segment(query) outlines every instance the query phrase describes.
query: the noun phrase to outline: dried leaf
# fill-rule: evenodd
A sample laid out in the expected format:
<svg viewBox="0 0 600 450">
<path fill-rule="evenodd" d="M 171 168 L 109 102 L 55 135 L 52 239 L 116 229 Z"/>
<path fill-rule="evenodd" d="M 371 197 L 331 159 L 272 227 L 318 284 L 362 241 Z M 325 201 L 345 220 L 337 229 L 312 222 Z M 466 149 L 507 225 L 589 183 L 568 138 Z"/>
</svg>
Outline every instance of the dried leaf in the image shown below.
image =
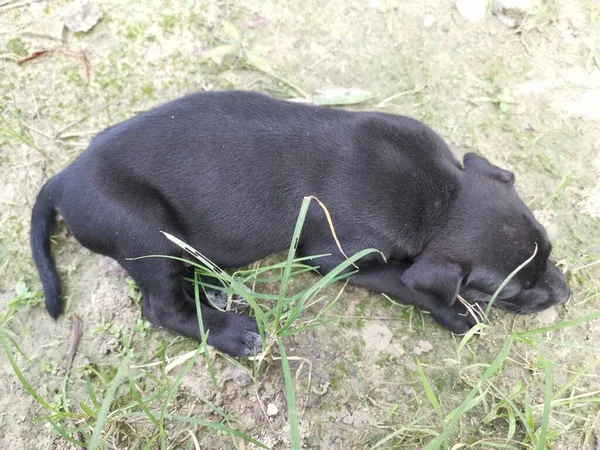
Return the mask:
<svg viewBox="0 0 600 450">
<path fill-rule="evenodd" d="M 181 355 L 180 355 L 176 357 L 167 364 L 165 368 L 165 374 L 168 375 L 171 370 L 186 363 L 187 361 L 195 356 L 196 352 L 196 350 L 194 350 Z"/>
<path fill-rule="evenodd" d="M 222 26 L 223 30 L 227 36 L 235 42 L 239 42 L 241 39 L 241 34 L 237 28 L 231 23 L 227 21 L 223 21 Z"/>
<path fill-rule="evenodd" d="M 225 44 L 211 49 L 204 52 L 201 55 L 203 59 L 209 59 L 219 65 L 221 62 L 223 57 L 231 54 L 235 54 L 237 51 L 237 46 L 232 44 Z"/>
<path fill-rule="evenodd" d="M 66 358 L 67 362 L 67 373 L 69 372 L 72 362 L 79 346 L 80 341 L 83 334 L 83 323 L 81 318 L 76 314 L 72 314 L 69 318 L 71 321 L 71 330 L 69 338 L 67 342 Z"/>
<path fill-rule="evenodd" d="M 264 59 L 256 54 L 252 52 L 248 52 L 246 55 L 246 59 L 249 65 L 258 70 L 269 74 L 273 72 L 272 66 Z"/>
<path fill-rule="evenodd" d="M 28 290 L 26 283 L 21 280 L 16 283 L 15 290 L 15 292 L 19 298 L 27 294 Z"/>
</svg>

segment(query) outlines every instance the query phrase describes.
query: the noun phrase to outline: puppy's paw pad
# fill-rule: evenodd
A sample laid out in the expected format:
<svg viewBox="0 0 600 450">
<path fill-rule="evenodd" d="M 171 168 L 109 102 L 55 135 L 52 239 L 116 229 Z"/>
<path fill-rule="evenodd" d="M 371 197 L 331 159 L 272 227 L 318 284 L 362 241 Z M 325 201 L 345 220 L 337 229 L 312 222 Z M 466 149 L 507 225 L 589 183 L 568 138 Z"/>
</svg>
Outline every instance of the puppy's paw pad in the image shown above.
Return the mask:
<svg viewBox="0 0 600 450">
<path fill-rule="evenodd" d="M 223 310 L 227 308 L 228 304 L 229 296 L 226 291 L 214 290 L 210 290 L 206 289 L 206 296 L 210 304 L 215 307 Z M 248 306 L 246 300 L 241 296 L 234 293 L 231 297 L 233 304 L 232 310 L 241 309 L 242 308 L 235 308 L 236 304 L 240 305 L 244 307 Z M 251 294 L 255 294 L 252 290 L 244 285 L 243 284 L 244 289 Z"/>
<path fill-rule="evenodd" d="M 223 291 L 213 290 L 206 290 L 206 296 L 210 304 L 219 309 L 226 309 L 228 301 L 228 297 L 227 293 Z"/>
<path fill-rule="evenodd" d="M 246 357 L 255 355 L 259 354 L 262 350 L 261 338 L 259 332 L 245 331 L 244 341 L 246 345 L 246 353 L 242 356 Z"/>
</svg>

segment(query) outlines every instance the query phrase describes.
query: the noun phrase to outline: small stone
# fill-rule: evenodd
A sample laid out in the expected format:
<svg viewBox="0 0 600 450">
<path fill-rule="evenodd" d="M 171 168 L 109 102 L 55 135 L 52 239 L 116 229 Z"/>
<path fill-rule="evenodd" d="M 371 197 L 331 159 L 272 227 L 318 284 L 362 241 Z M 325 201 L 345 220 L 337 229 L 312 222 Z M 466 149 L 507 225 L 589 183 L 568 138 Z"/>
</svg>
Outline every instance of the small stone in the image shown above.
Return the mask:
<svg viewBox="0 0 600 450">
<path fill-rule="evenodd" d="M 78 32 L 86 32 L 92 29 L 98 22 L 102 16 L 102 13 L 97 4 L 89 0 L 75 0 L 64 8 L 62 15 L 64 23 L 71 31 Z"/>
<path fill-rule="evenodd" d="M 436 20 L 436 18 L 435 17 L 431 15 L 428 15 L 424 18 L 423 25 L 426 28 L 430 28 L 435 24 Z"/>
<path fill-rule="evenodd" d="M 315 394 L 320 396 L 324 395 L 327 391 L 330 384 L 329 382 L 324 382 L 326 383 L 322 383 L 319 387 L 313 385 L 311 388 L 311 392 Z"/>
<path fill-rule="evenodd" d="M 392 331 L 384 323 L 370 322 L 365 325 L 362 331 L 362 336 L 366 344 L 367 349 L 377 354 L 386 349 L 389 345 L 392 339 L 393 335 Z"/>
<path fill-rule="evenodd" d="M 111 353 L 115 351 L 119 348 L 120 344 L 118 339 L 115 337 L 110 336 L 112 337 L 109 338 L 101 344 L 100 348 L 100 352 L 105 355 Z"/>
<path fill-rule="evenodd" d="M 456 7 L 459 12 L 465 19 L 471 23 L 476 23 L 484 19 L 486 14 L 488 0 L 457 0 Z"/>
<path fill-rule="evenodd" d="M 267 415 L 270 417 L 272 417 L 278 414 L 278 410 L 279 411 L 276 405 L 272 403 L 269 403 L 267 406 Z"/>
<path fill-rule="evenodd" d="M 412 350 L 415 355 L 421 355 L 421 354 L 429 352 L 433 350 L 433 346 L 429 341 L 419 340 L 417 344 Z"/>
</svg>

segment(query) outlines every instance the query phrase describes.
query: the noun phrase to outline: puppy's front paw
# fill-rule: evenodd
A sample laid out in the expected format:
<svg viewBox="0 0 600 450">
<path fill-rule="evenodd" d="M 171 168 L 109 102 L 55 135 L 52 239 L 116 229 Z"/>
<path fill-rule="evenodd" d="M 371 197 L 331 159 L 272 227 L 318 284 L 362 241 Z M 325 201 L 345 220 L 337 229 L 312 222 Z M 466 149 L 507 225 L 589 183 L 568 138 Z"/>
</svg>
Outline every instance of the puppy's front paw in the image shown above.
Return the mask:
<svg viewBox="0 0 600 450">
<path fill-rule="evenodd" d="M 439 323 L 454 334 L 461 335 L 466 334 L 472 326 L 469 319 L 465 316 L 461 315 L 458 311 L 452 311 L 451 313 L 444 317 L 440 319 L 436 318 Z"/>
<path fill-rule="evenodd" d="M 455 334 L 464 334 L 477 324 L 485 321 L 485 313 L 487 304 L 480 302 L 469 303 L 469 307 L 461 302 L 457 301 L 453 306 L 457 315 L 461 318 L 456 321 L 462 324 L 457 328 L 464 331 L 459 332 L 452 330 Z M 488 316 L 488 319 L 491 315 L 491 311 Z"/>
<path fill-rule="evenodd" d="M 431 312 L 432 317 L 445 328 L 457 335 L 461 335 L 465 334 L 477 323 L 483 320 L 483 315 L 486 305 L 483 303 L 474 303 L 471 310 L 461 303 L 457 301 L 452 305 L 442 305 L 434 311 Z"/>
<path fill-rule="evenodd" d="M 209 332 L 208 343 L 223 352 L 238 358 L 244 358 L 259 353 L 262 349 L 259 331 L 255 321 L 248 316 L 229 313 L 227 319 L 226 327 L 216 336 L 211 337 Z"/>
</svg>

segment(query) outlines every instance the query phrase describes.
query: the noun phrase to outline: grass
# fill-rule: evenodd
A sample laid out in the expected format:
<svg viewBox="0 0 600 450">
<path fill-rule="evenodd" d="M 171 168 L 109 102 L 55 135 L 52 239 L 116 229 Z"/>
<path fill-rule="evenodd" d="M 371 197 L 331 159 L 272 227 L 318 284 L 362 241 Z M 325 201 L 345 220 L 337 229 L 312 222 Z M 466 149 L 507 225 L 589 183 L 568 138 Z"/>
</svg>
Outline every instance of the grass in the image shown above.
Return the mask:
<svg viewBox="0 0 600 450">
<path fill-rule="evenodd" d="M 49 414 L 44 417 L 61 437 L 76 445 L 82 445 L 81 438 L 89 449 L 105 448 L 115 427 L 115 421 L 123 417 L 131 418 L 136 417 L 144 418 L 156 428 L 156 434 L 150 438 L 150 442 L 158 441 L 161 449 L 169 448 L 168 433 L 165 428 L 165 420 L 192 423 L 236 437 L 266 449 L 263 444 L 231 427 L 178 414 L 170 414 L 166 411 L 176 403 L 174 398 L 185 375 L 190 371 L 200 354 L 204 354 L 207 368 L 214 386 L 219 387 L 206 342 L 209 331 L 204 329 L 199 307 L 200 289 L 208 286 L 201 284 L 199 275 L 208 275 L 217 280 L 217 284 L 208 287 L 225 286 L 230 292 L 243 298 L 250 306 L 258 325 L 263 342 L 263 353 L 256 360 L 257 365 L 270 354 L 273 344 L 277 344 L 285 386 L 286 399 L 290 429 L 290 443 L 292 450 L 300 449 L 299 416 L 295 399 L 295 386 L 283 340 L 286 337 L 326 323 L 320 316 L 333 305 L 316 298 L 323 288 L 346 277 L 351 273 L 345 271 L 359 259 L 378 250 L 366 249 L 349 258 L 314 284 L 290 295 L 289 285 L 292 277 L 315 269 L 301 263 L 307 258 L 296 258 L 296 251 L 311 198 L 307 197 L 303 200 L 286 261 L 253 270 L 243 270 L 230 275 L 219 268 L 197 251 L 175 237 L 166 233 L 166 237 L 190 253 L 199 262 L 185 261 L 197 267 L 193 281 L 200 329 L 201 341 L 193 355 L 185 364 L 184 368 L 171 384 L 158 386 L 153 394 L 144 398 L 140 394 L 135 381 L 143 375 L 131 372 L 131 361 L 134 356 L 133 348 L 125 348 L 116 372 L 110 380 L 103 380 L 105 393 L 101 405 L 88 382 L 88 401 L 80 403 L 81 412 L 71 412 L 64 403 L 55 405 L 45 400 L 27 380 L 12 355 L 12 348 L 20 352 L 14 339 L 9 338 L 6 331 L 0 329 L 0 341 L 14 371 L 23 387 Z M 260 295 L 248 289 L 244 283 L 250 280 L 255 284 L 279 283 L 278 295 Z M 128 385 L 132 400 L 126 406 L 115 407 L 117 389 Z M 21 282 L 17 287 L 17 298 L 14 304 L 34 297 Z M 302 322 L 304 310 L 318 306 L 322 308 L 307 322 Z M 281 271 L 281 276 L 261 278 L 266 272 Z M 75 421 L 85 423 L 80 427 L 74 428 L 67 426 Z M 11 308 L 3 323 L 9 322 L 14 312 Z M 129 284 L 129 293 L 133 298 L 137 296 Z M 158 403 L 159 409 L 154 411 L 150 406 Z M 315 255 L 312 259 L 325 255 Z M 332 232 L 333 226 L 329 217 Z"/>
<path fill-rule="evenodd" d="M 471 442 L 474 447 L 546 449 L 563 425 L 556 418 L 560 415 L 570 415 L 574 421 L 586 421 L 581 410 L 600 401 L 600 393 L 577 393 L 576 386 L 589 374 L 585 368 L 574 373 L 562 388 L 554 389 L 552 373 L 554 366 L 545 351 L 554 346 L 573 349 L 594 354 L 600 352 L 596 347 L 553 338 L 555 333 L 600 319 L 600 311 L 537 329 L 511 333 L 505 338 L 497 354 L 486 362 L 464 365 L 462 353 L 483 342 L 497 346 L 496 336 L 490 336 L 489 325 L 479 324 L 455 344 L 460 376 L 466 389 L 461 401 L 455 405 L 430 382 L 427 365 L 417 360 L 417 377 L 430 407 L 413 421 L 366 443 L 369 448 L 399 448 L 408 443 L 418 443 L 423 449 L 456 448 L 462 442 L 461 423 L 465 417 L 479 417 L 480 425 L 504 430 L 504 438 L 498 434 Z M 178 396 L 181 384 L 202 353 L 214 390 L 219 390 L 218 373 L 213 364 L 216 356 L 205 344 L 209 331 L 204 330 L 201 314 L 198 318 L 202 342 L 179 360 L 170 363 L 168 371 L 177 366 L 182 367 L 175 379 L 151 377 L 156 383 L 141 382 L 150 377 L 144 365 L 133 365 L 136 351 L 130 343 L 121 350 L 120 362 L 108 377 L 101 376 L 85 379 L 87 399 L 79 401 L 79 408 L 70 408 L 66 401 L 54 402 L 45 398 L 27 379 L 14 354 L 27 358 L 17 345 L 16 336 L 6 328 L 20 308 L 28 308 L 40 301 L 39 295 L 29 290 L 24 282 L 18 282 L 15 290 L 16 296 L 3 319 L 0 329 L 0 343 L 19 382 L 46 413 L 39 420 L 47 421 L 55 433 L 74 445 L 86 445 L 88 449 L 108 448 L 121 438 L 120 423 L 143 421 L 147 431 L 136 431 L 140 447 L 168 449 L 175 436 L 165 425 L 174 422 L 181 428 L 193 426 L 231 437 L 233 446 L 239 448 L 239 442 L 251 443 L 261 448 L 269 448 L 248 434 L 240 431 L 234 417 L 204 400 L 221 420 L 214 421 L 169 411 L 179 408 Z M 301 449 L 300 416 L 296 400 L 298 387 L 292 374 L 291 360 L 287 355 L 285 341 L 287 337 L 327 323 L 323 318 L 340 296 L 328 301 L 316 297 L 324 288 L 347 277 L 358 259 L 377 250 L 368 249 L 351 256 L 327 275 L 302 288 L 291 289 L 291 280 L 315 269 L 304 264 L 307 258 L 296 258 L 296 251 L 311 200 L 308 196 L 302 203 L 286 260 L 271 265 L 240 270 L 231 274 L 220 269 L 200 253 L 172 235 L 164 235 L 193 255 L 196 272 L 193 280 L 196 302 L 200 297 L 200 289 L 217 288 L 245 299 L 257 322 L 263 342 L 263 353 L 248 363 L 235 361 L 223 355 L 226 360 L 244 370 L 251 364 L 254 382 L 261 374 L 263 361 L 278 362 L 283 380 L 289 427 L 289 446 L 294 450 Z M 539 354 L 539 367 L 528 385 L 519 385 L 509 395 L 501 385 L 506 366 L 513 365 L 516 346 L 529 347 Z M 201 281 L 200 274 L 216 279 L 214 285 Z M 508 276 L 507 281 L 525 266 L 528 259 Z M 541 404 L 531 400 L 539 392 L 543 397 Z M 275 295 L 263 287 L 277 286 Z M 326 214 L 334 234 L 332 219 Z M 473 371 L 484 371 L 474 378 Z M 197 439 L 190 431 L 191 443 Z"/>
<path fill-rule="evenodd" d="M 528 387 L 519 386 L 508 396 L 500 386 L 502 371 L 511 363 L 515 345 L 524 344 L 539 351 L 543 344 L 550 345 L 557 344 L 551 339 L 532 340 L 532 336 L 544 335 L 559 330 L 565 330 L 581 324 L 600 319 L 600 311 L 572 320 L 565 320 L 551 326 L 508 335 L 495 357 L 488 363 L 480 364 L 486 370 L 474 380 L 468 393 L 450 413 L 444 414 L 440 394 L 435 392 L 421 364 L 417 361 L 418 376 L 426 397 L 441 426 L 415 429 L 416 422 L 429 422 L 425 416 L 406 426 L 396 428 L 389 434 L 379 438 L 368 448 L 404 448 L 403 444 L 419 442 L 425 450 L 444 448 L 501 448 L 514 449 L 529 448 L 538 450 L 552 448 L 551 441 L 562 431 L 566 431 L 575 424 L 574 420 L 569 424 L 561 423 L 556 417 L 564 415 L 583 422 L 588 418 L 576 411 L 591 407 L 600 400 L 600 392 L 589 392 L 580 396 L 566 395 L 583 375 L 591 376 L 590 366 L 585 366 L 575 374 L 560 389 L 553 385 L 552 375 L 553 365 L 550 359 L 540 352 L 539 361 L 540 368 L 539 373 Z M 504 437 L 496 433 L 492 437 L 477 440 L 468 444 L 460 440 L 459 422 L 472 410 L 488 411 L 480 423 L 487 426 L 501 420 L 505 422 Z M 537 392 L 542 392 L 543 401 L 535 405 L 530 398 Z M 584 348 L 576 348 L 597 353 L 597 348 L 591 346 Z M 563 429 L 551 428 L 554 423 Z M 458 348 L 466 348 L 462 341 Z M 596 361 L 593 366 L 600 364 Z M 433 438 L 426 437 L 434 434 Z"/>
<path fill-rule="evenodd" d="M 534 110 L 524 97 L 512 100 L 502 94 L 504 86 L 515 87 L 526 70 L 512 60 L 519 50 L 503 39 L 501 31 L 492 38 L 480 33 L 482 44 L 491 39 L 499 52 L 497 68 L 484 89 L 465 78 L 461 83 L 467 93 L 474 88 L 488 94 L 497 107 L 478 110 L 470 130 L 472 145 L 500 159 L 506 154 L 528 177 L 540 173 L 555 180 L 551 190 L 536 189 L 537 203 L 557 211 L 576 236 L 568 244 L 579 285 L 573 303 L 563 312 L 566 319 L 551 325 L 536 327 L 528 321 L 500 318 L 454 342 L 415 308 L 403 308 L 403 318 L 393 322 L 394 343 L 407 336 L 405 349 L 414 338 L 430 339 L 436 348 L 413 365 L 411 354 L 399 355 L 392 368 L 385 362 L 375 373 L 362 365 L 368 356 L 364 350 L 356 364 L 346 361 L 342 347 L 352 338 L 352 348 L 361 347 L 356 322 L 337 317 L 345 315 L 333 296 L 309 295 L 306 289 L 317 282 L 301 258 L 239 271 L 232 275 L 236 282 L 225 289 L 232 295 L 240 284 L 254 288 L 252 312 L 260 318 L 267 354 L 252 362 L 237 362 L 157 330 L 148 330 L 145 339 L 140 332 L 119 328 L 120 355 L 97 356 L 102 365 L 85 365 L 69 386 L 68 402 L 59 402 L 43 385 L 57 376 L 47 372 L 41 378 L 38 367 L 45 348 L 36 348 L 41 331 L 26 329 L 37 323 L 41 296 L 32 282 L 31 267 L 20 269 L 28 257 L 26 249 L 1 261 L 1 276 L 15 286 L 2 285 L 3 305 L 0 340 L 16 378 L 40 407 L 39 421 L 49 425 L 63 439 L 90 444 L 95 431 L 101 428 L 96 447 L 158 448 L 162 446 L 196 448 L 192 436 L 218 435 L 232 448 L 251 447 L 247 438 L 257 438 L 236 408 L 245 401 L 237 398 L 218 405 L 212 394 L 222 395 L 220 384 L 227 369 L 233 365 L 254 377 L 253 384 L 244 389 L 248 402 L 259 389 L 291 398 L 276 419 L 287 414 L 293 424 L 302 425 L 304 392 L 311 389 L 296 380 L 300 364 L 287 336 L 305 333 L 297 339 L 310 342 L 308 332 L 333 320 L 343 320 L 345 335 L 334 323 L 316 342 L 324 346 L 322 355 L 311 363 L 318 376 L 335 384 L 303 417 L 317 429 L 338 429 L 350 448 L 424 448 L 429 445 L 452 449 L 470 448 L 553 449 L 575 442 L 571 448 L 594 448 L 598 432 L 598 375 L 600 357 L 596 339 L 599 266 L 580 269 L 599 260 L 593 241 L 598 229 L 591 221 L 581 222 L 573 205 L 578 199 L 571 189 L 581 189 L 581 182 L 554 159 L 565 148 L 577 148 L 577 158 L 592 158 L 593 127 L 565 138 L 542 124 L 536 127 L 535 118 L 554 116 L 551 109 Z M 312 99 L 312 89 L 331 85 L 348 86 L 359 80 L 367 88 L 389 93 L 392 98 L 377 97 L 376 102 L 413 116 L 436 107 L 438 124 L 450 122 L 461 107 L 443 108 L 444 101 L 457 93 L 424 77 L 399 84 L 367 65 L 378 77 L 375 82 L 360 71 L 364 56 L 332 56 L 347 59 L 349 69 L 320 71 L 314 76 L 293 65 L 293 52 L 289 53 L 290 67 L 274 67 L 256 52 L 252 34 L 264 34 L 244 28 L 237 32 L 226 25 L 223 45 L 239 39 L 244 44 L 226 48 L 221 64 L 198 64 L 198 60 L 178 53 L 166 71 L 135 59 L 135 50 L 115 52 L 113 62 L 130 61 L 132 68 L 103 73 L 99 68 L 86 95 L 70 96 L 69 72 L 52 69 L 59 77 L 55 93 L 33 80 L 48 68 L 33 64 L 15 73 L 38 95 L 43 119 L 26 119 L 39 128 L 83 115 L 79 107 L 103 108 L 82 123 L 84 130 L 97 130 L 131 113 L 121 102 L 111 103 L 117 95 L 132 98 L 130 87 L 143 97 L 157 96 L 154 104 L 212 82 L 216 88 L 232 86 L 250 88 L 272 89 L 252 72 L 261 72 L 278 87 L 278 95 Z M 64 155 L 63 148 L 32 133 L 26 122 L 4 109 L 0 123 L 0 141 L 12 143 L 1 158 L 14 166 L 28 161 L 19 150 L 39 146 L 52 155 Z M 528 19 L 520 34 L 532 52 L 547 52 L 543 40 L 552 38 L 551 19 L 558 15 L 545 6 Z M 402 47 L 413 64 L 394 64 L 390 72 L 419 73 L 426 60 L 413 57 L 414 40 L 423 41 L 423 35 L 403 33 Z M 368 408 L 379 420 L 377 427 L 340 425 L 341 408 Z M 505 129 L 517 142 L 507 146 L 493 131 L 499 123 L 522 120 L 523 115 L 512 116 L 520 106 L 526 106 L 536 131 L 528 131 L 525 123 Z M 212 42 L 212 33 L 203 34 L 201 20 L 190 21 L 185 13 L 177 25 L 166 11 L 159 24 L 174 32 L 188 24 L 201 42 Z M 388 405 L 371 404 L 370 385 L 383 389 L 398 399 L 395 415 L 380 414 Z M 587 71 L 597 70 L 598 39 L 580 48 Z M 124 46 L 143 41 L 149 31 L 134 25 Z M 189 377 L 201 377 L 209 387 L 200 394 L 182 383 Z M 368 307 L 376 316 L 394 320 L 398 306 L 383 309 L 377 305 Z M 480 63 L 456 53 L 457 64 L 479 73 Z M 229 5 L 225 17 L 245 28 L 245 15 L 236 16 L 237 8 Z M 278 303 L 284 268 L 290 267 L 284 299 L 290 304 Z M 375 24 L 366 9 L 363 22 L 353 20 L 347 29 Z M 152 73 L 156 92 L 139 84 L 145 73 Z M 283 15 L 276 18 L 289 33 L 298 26 Z M 22 223 L 27 209 L 4 205 Z M 281 420 L 259 422 L 269 436 L 271 425 L 280 431 Z M 559 62 L 577 70 L 578 64 L 566 52 Z M 361 397 L 353 394 L 353 377 L 362 378 Z M 432 100 L 428 107 L 408 105 L 420 96 Z M 346 373 L 344 377 L 326 378 L 340 363 Z M 296 446 L 305 426 L 289 430 Z M 280 51 L 276 39 L 263 30 L 274 53 Z M 351 440 L 352 430 L 369 435 L 359 443 Z M 457 380 L 451 389 L 440 385 L 439 378 Z M 24 106 L 25 91 L 14 88 L 14 94 Z M 414 399 L 403 402 L 402 391 L 414 392 Z M 334 50 L 336 44 L 322 36 L 323 45 Z M 20 246 L 27 239 L 19 231 L 14 237 Z M 0 418 L 0 436 L 10 422 Z M 24 180 L 35 174 L 16 169 Z M 362 310 L 360 321 L 375 320 Z M 490 58 L 474 53 L 488 67 Z M 355 43 L 350 32 L 346 38 L 349 46 Z M 351 306 L 354 295 L 341 300 Z M 280 393 L 267 385 L 283 385 Z M 454 47 L 451 24 L 448 41 Z M 58 169 L 58 164 L 50 164 L 49 173 Z M 213 32 L 220 33 L 220 17 Z M 58 361 L 57 350 L 47 352 Z M 189 411 L 195 403 L 204 407 Z M 49 344 L 63 345 L 59 338 Z M 509 112 L 500 114 L 504 103 Z M 72 149 L 68 159 L 81 149 Z"/>
</svg>

